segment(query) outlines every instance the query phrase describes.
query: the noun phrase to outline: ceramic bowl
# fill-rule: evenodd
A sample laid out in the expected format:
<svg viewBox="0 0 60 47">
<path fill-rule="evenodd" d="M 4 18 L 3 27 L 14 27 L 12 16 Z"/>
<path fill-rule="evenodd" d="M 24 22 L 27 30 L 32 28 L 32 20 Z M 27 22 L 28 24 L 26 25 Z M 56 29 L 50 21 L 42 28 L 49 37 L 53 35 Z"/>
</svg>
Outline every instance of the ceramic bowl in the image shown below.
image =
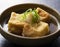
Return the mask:
<svg viewBox="0 0 60 47">
<path fill-rule="evenodd" d="M 8 8 L 4 11 L 1 13 L 0 20 L 0 32 L 3 37 L 12 42 L 19 45 L 26 45 L 31 46 L 42 45 L 46 45 L 50 43 L 56 39 L 56 37 L 57 39 L 60 34 L 60 27 L 59 29 L 60 25 L 60 14 L 57 12 L 58 11 L 48 6 L 41 4 L 27 3 L 24 4 L 19 4 Z M 19 36 L 11 33 L 5 30 L 4 31 L 3 25 L 4 27 L 5 23 L 6 25 L 10 17 L 11 13 L 12 12 L 21 13 L 25 11 L 26 9 L 31 8 L 36 8 L 39 7 L 43 9 L 49 13 L 56 18 L 58 23 L 57 26 L 57 30 L 52 33 L 51 33 L 48 35 L 41 37 L 36 38 L 28 37 Z M 7 28 L 8 27 L 4 28 L 7 29 Z"/>
</svg>

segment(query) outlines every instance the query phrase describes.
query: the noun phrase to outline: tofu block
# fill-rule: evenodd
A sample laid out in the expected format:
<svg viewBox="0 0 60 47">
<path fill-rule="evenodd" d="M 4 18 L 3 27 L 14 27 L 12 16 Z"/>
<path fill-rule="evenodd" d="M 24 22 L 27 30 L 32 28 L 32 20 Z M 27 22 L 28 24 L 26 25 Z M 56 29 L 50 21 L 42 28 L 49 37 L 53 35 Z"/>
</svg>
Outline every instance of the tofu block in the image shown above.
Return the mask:
<svg viewBox="0 0 60 47">
<path fill-rule="evenodd" d="M 13 32 L 12 33 L 20 35 L 22 32 L 25 22 L 20 22 L 19 18 L 20 16 L 20 14 L 15 14 L 17 13 L 13 12 L 12 11 L 11 16 L 8 22 L 8 28 L 9 32 Z"/>
<path fill-rule="evenodd" d="M 50 14 L 44 10 L 38 7 L 36 10 L 38 13 L 40 17 L 40 20 L 43 21 L 48 21 L 50 18 Z"/>
<path fill-rule="evenodd" d="M 23 36 L 32 37 L 40 37 L 48 34 L 49 32 L 49 28 L 48 24 L 44 22 L 40 22 L 40 25 L 38 26 L 36 27 L 38 28 L 32 27 L 29 25 L 28 24 L 24 26 L 23 30 L 23 34 L 22 32 Z"/>
</svg>

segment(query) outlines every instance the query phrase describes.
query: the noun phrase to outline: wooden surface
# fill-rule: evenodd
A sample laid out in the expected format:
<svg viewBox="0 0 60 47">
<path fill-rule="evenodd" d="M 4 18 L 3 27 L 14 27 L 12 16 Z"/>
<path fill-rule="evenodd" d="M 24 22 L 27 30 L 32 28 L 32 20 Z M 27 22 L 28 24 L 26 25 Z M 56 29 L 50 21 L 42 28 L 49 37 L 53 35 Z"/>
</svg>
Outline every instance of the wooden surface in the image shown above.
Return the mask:
<svg viewBox="0 0 60 47">
<path fill-rule="evenodd" d="M 0 14 L 7 8 L 14 5 L 24 3 L 35 3 L 42 4 L 46 4 L 48 6 L 52 6 L 50 7 L 54 8 L 60 12 L 60 0 L 0 0 Z M 19 46 L 12 43 L 8 41 L 0 34 L 0 47 L 21 47 L 23 46 Z M 46 47 L 60 47 L 60 37 L 58 38 L 56 39 L 58 40 L 56 40 L 51 44 L 48 46 Z"/>
</svg>

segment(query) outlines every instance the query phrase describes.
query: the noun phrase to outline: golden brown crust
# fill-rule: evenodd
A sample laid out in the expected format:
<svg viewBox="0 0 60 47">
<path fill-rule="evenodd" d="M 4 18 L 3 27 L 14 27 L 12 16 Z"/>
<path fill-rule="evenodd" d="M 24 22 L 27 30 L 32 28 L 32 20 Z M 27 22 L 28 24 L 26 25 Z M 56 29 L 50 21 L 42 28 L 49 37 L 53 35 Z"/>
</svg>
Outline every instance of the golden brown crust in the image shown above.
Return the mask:
<svg viewBox="0 0 60 47">
<path fill-rule="evenodd" d="M 28 24 L 25 25 L 23 29 L 23 33 L 22 31 L 23 36 L 30 37 L 39 37 L 40 35 L 40 37 L 45 35 L 49 33 L 49 28 L 48 24 L 44 22 L 40 22 L 40 24 L 37 28 L 33 27 Z"/>
<path fill-rule="evenodd" d="M 42 9 L 38 7 L 36 10 L 38 13 L 40 17 L 40 20 L 43 21 L 48 21 L 50 17 L 50 14 Z"/>
<path fill-rule="evenodd" d="M 13 33 L 16 34 L 20 35 L 22 32 L 24 25 L 25 24 L 27 23 L 23 22 L 20 22 L 16 17 L 20 14 L 16 14 L 14 11 L 13 13 L 12 11 L 11 16 L 8 22 L 8 30 Z"/>
</svg>

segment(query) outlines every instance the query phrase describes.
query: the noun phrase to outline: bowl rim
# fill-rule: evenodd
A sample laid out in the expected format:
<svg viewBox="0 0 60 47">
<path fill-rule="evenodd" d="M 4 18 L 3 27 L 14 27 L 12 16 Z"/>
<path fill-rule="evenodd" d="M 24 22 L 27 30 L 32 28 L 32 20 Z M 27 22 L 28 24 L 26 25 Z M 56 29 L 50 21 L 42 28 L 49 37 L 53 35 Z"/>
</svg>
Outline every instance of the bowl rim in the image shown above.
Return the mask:
<svg viewBox="0 0 60 47">
<path fill-rule="evenodd" d="M 47 35 L 40 37 L 25 37 L 13 34 L 14 33 L 7 32 L 5 31 L 1 25 L 0 24 L 0 29 L 6 33 L 13 36 L 14 37 L 22 38 L 27 39 L 39 39 L 46 38 L 55 34 L 60 30 L 60 28 L 58 29 L 54 32 L 48 35 Z M 54 11 L 60 16 L 59 12 L 55 9 L 47 5 L 35 3 L 21 3 L 23 4 L 19 4 L 11 6 L 4 10 L 1 14 L 2 15 L 6 10 L 16 6 L 23 5 L 31 4 L 30 5 L 32 4 L 35 5 L 41 5 L 46 7 Z M 59 25 L 60 27 L 60 22 Z M 1 16 L 0 15 L 0 17 L 1 17 Z"/>
</svg>

